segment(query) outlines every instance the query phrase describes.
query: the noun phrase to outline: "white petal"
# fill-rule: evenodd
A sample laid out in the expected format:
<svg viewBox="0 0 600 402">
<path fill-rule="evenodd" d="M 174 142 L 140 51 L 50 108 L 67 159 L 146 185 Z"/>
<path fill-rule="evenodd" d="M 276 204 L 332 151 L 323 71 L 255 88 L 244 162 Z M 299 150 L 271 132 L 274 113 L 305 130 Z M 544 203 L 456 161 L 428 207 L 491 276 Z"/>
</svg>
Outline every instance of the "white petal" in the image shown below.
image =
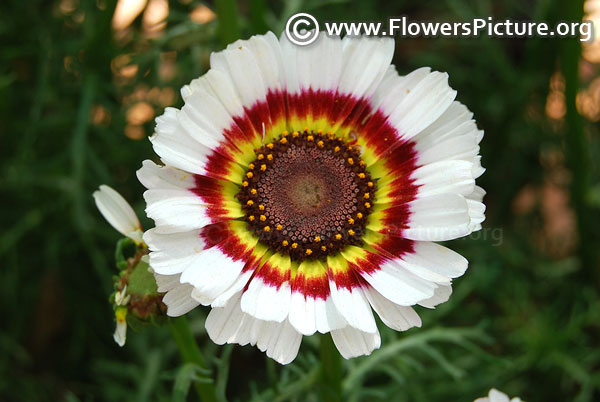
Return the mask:
<svg viewBox="0 0 600 402">
<path fill-rule="evenodd" d="M 371 272 L 365 271 L 360 272 L 360 275 L 374 288 L 385 297 L 393 302 L 402 306 L 411 306 L 422 300 L 428 299 L 434 295 L 434 290 L 438 286 L 434 283 L 421 278 L 407 270 L 396 260 L 388 260 L 377 269 Z"/>
<path fill-rule="evenodd" d="M 472 193 L 475 187 L 475 182 L 473 174 L 473 163 L 460 160 L 446 160 L 425 165 L 418 168 L 413 172 L 411 177 L 415 180 L 414 184 L 418 187 L 418 197 L 425 197 L 423 196 L 445 193 L 457 193 L 466 196 Z"/>
<path fill-rule="evenodd" d="M 187 172 L 168 166 L 160 166 L 149 160 L 142 161 L 142 166 L 136 173 L 139 180 L 147 189 L 170 189 L 177 190 L 194 188 L 195 184 L 194 177 Z"/>
<path fill-rule="evenodd" d="M 150 249 L 149 260 L 150 265 L 155 272 L 162 275 L 172 275 L 181 273 L 190 266 L 199 262 L 199 255 L 203 252 L 206 247 L 199 230 L 177 233 L 162 233 L 160 228 L 154 228 L 147 231 L 144 235 L 144 240 Z"/>
<path fill-rule="evenodd" d="M 156 119 L 156 125 L 155 134 L 150 138 L 155 152 L 159 155 L 165 164 L 170 165 L 182 170 L 198 174 L 207 174 L 206 166 L 209 156 L 214 150 L 200 143 L 192 138 L 182 129 L 178 118 L 179 110 L 172 108 L 166 108 L 165 113 Z"/>
<path fill-rule="evenodd" d="M 317 331 L 324 334 L 333 330 L 342 328 L 349 325 L 337 309 L 331 296 L 325 300 L 308 296 L 305 297 L 301 292 L 292 292 L 291 303 L 289 317 L 290 324 L 299 332 L 304 335 L 312 335 Z"/>
<path fill-rule="evenodd" d="M 473 115 L 466 107 L 459 102 L 455 101 L 448 108 L 438 119 L 413 138 L 418 150 L 423 150 L 445 141 L 451 138 L 469 134 L 473 139 L 474 146 L 478 144 L 483 136 L 483 132 L 479 131 L 474 120 L 472 119 Z"/>
<path fill-rule="evenodd" d="M 267 284 L 259 277 L 254 277 L 250 282 L 241 299 L 241 307 L 244 312 L 258 319 L 269 321 L 281 322 L 288 316 L 290 307 L 291 297 L 291 290 L 289 280 L 277 287 L 271 284 Z"/>
<path fill-rule="evenodd" d="M 401 101 L 409 94 L 412 89 L 430 73 L 431 69 L 427 67 L 420 68 L 401 78 L 393 65 L 388 68 L 382 81 L 373 96 L 372 101 L 374 110 L 381 109 L 383 113 L 387 116 L 391 115 Z"/>
<path fill-rule="evenodd" d="M 470 229 L 469 225 L 471 220 L 468 209 L 468 204 L 463 196 L 456 194 L 439 194 L 416 199 L 409 204 L 411 213 L 408 228 L 401 231 L 404 238 L 415 240 L 444 241 L 458 238 L 470 234 Z"/>
<path fill-rule="evenodd" d="M 241 291 L 245 287 L 252 275 L 254 271 L 252 270 L 248 270 L 239 275 L 238 277 L 229 288 L 228 288 L 212 301 L 211 306 L 214 307 L 224 307 L 231 297 L 232 297 Z"/>
<path fill-rule="evenodd" d="M 182 316 L 200 304 L 190 296 L 194 288 L 188 284 L 181 284 L 181 283 L 166 293 L 162 300 L 165 305 L 167 305 L 167 315 L 173 317 Z"/>
<path fill-rule="evenodd" d="M 302 336 L 294 330 L 287 320 L 280 323 L 262 321 L 242 312 L 240 305 L 240 292 L 228 301 L 223 308 L 213 308 L 206 319 L 206 328 L 209 336 L 216 344 L 232 343 L 257 345 L 261 351 L 266 351 L 268 356 L 282 364 L 287 364 L 295 358 L 298 352 Z"/>
<path fill-rule="evenodd" d="M 385 38 L 365 37 L 355 38 L 347 36 L 342 40 L 343 49 L 342 62 L 342 70 L 339 85 L 339 92 L 352 94 L 358 97 L 368 97 L 373 94 L 381 82 L 390 65 L 393 56 L 395 44 L 392 38 Z"/>
<path fill-rule="evenodd" d="M 142 239 L 142 235 L 141 226 L 135 213 L 130 205 L 120 194 L 110 187 L 106 185 L 101 185 L 99 189 L 93 193 L 94 200 L 98 209 L 111 226 L 124 235 L 130 238 L 137 243 L 141 243 Z"/>
<path fill-rule="evenodd" d="M 164 293 L 176 287 L 180 284 L 180 274 L 170 275 L 162 275 L 157 273 L 150 269 L 154 276 L 157 286 L 157 291 L 160 293 Z"/>
<path fill-rule="evenodd" d="M 243 292 L 241 300 L 241 309 L 246 313 L 261 320 L 281 322 L 288 316 L 291 299 L 291 286 L 290 281 L 291 261 L 289 256 L 282 256 L 279 254 L 275 254 L 268 259 L 259 269 L 248 285 L 247 289 Z"/>
<path fill-rule="evenodd" d="M 286 76 L 287 90 L 291 93 L 298 93 L 302 90 L 306 90 L 310 88 L 314 90 L 331 91 L 336 91 L 338 88 L 342 67 L 342 41 L 337 37 L 328 37 L 325 33 L 321 33 L 316 41 L 309 46 L 301 47 L 294 45 L 288 40 L 286 35 L 281 35 L 280 41 L 282 50 Z"/>
<path fill-rule="evenodd" d="M 468 266 L 468 261 L 459 254 L 445 247 L 435 243 L 429 242 L 420 242 L 418 241 L 413 243 L 413 252 L 404 254 L 399 258 L 395 260 L 403 267 L 409 271 L 422 278 L 438 283 L 449 283 L 450 279 L 462 276 L 465 272 Z"/>
<path fill-rule="evenodd" d="M 277 42 L 273 34 L 269 32 L 264 36 L 254 36 L 248 40 L 239 40 L 227 46 L 225 50 L 211 55 L 211 68 L 228 73 L 244 106 L 249 107 L 261 100 L 265 100 L 268 91 L 280 91 L 283 74 L 280 70 L 281 62 L 279 61 L 281 56 L 278 46 L 274 47 Z"/>
<path fill-rule="evenodd" d="M 332 299 L 336 308 L 347 322 L 351 326 L 365 332 L 372 333 L 377 333 L 377 327 L 369 303 L 361 288 L 356 287 L 349 289 L 342 287 L 338 287 L 333 279 L 330 276 L 330 290 Z"/>
<path fill-rule="evenodd" d="M 497 390 L 492 388 L 489 393 L 488 396 L 490 400 L 490 402 L 509 402 L 509 399 L 507 395 Z"/>
<path fill-rule="evenodd" d="M 208 214 L 207 205 L 200 197 L 188 190 L 161 189 L 147 190 L 143 193 L 147 204 L 146 210 L 147 216 L 154 220 L 156 226 L 170 226 L 179 228 L 181 230 L 187 230 L 201 228 L 213 222 Z"/>
<path fill-rule="evenodd" d="M 381 319 L 388 327 L 398 331 L 404 331 L 414 327 L 421 327 L 421 319 L 412 307 L 401 306 L 392 302 L 383 296 L 372 287 L 365 287 L 365 293 L 370 303 Z"/>
<path fill-rule="evenodd" d="M 402 100 L 391 114 L 389 120 L 398 131 L 403 139 L 410 139 L 416 135 L 431 124 L 445 112 L 451 104 L 456 96 L 456 91 L 452 90 L 448 84 L 448 77 L 447 73 L 433 72 L 426 76 L 413 87 L 407 89 L 408 93 Z"/>
<path fill-rule="evenodd" d="M 114 333 L 113 336 L 114 341 L 121 347 L 125 346 L 126 341 L 127 323 L 124 321 L 118 321 L 116 325 L 116 328 Z"/>
<path fill-rule="evenodd" d="M 370 355 L 372 351 L 379 348 L 381 343 L 379 332 L 371 333 L 363 332 L 350 326 L 345 328 L 332 331 L 331 334 L 334 343 L 342 356 L 346 359 L 366 355 Z"/>
<path fill-rule="evenodd" d="M 435 289 L 434 295 L 430 298 L 425 300 L 421 300 L 418 304 L 424 307 L 428 308 L 432 308 L 449 300 L 449 298 L 452 293 L 452 287 L 449 285 L 441 285 Z"/>
<path fill-rule="evenodd" d="M 196 255 L 193 262 L 181 275 L 181 282 L 191 284 L 195 289 L 195 298 L 203 300 L 203 304 L 209 304 L 234 283 L 240 274 L 244 266 L 245 262 L 243 259 L 235 260 L 223 252 L 218 246 L 214 246 Z"/>
</svg>

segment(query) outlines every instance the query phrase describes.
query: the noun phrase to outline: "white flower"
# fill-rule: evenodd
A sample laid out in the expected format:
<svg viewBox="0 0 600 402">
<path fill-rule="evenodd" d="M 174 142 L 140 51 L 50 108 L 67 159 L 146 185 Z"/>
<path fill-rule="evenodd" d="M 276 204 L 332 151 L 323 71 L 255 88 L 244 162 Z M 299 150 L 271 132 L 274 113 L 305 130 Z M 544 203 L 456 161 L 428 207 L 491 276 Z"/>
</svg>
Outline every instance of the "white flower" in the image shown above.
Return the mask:
<svg viewBox="0 0 600 402">
<path fill-rule="evenodd" d="M 519 397 L 515 397 L 509 400 L 509 397 L 505 394 L 493 388 L 489 391 L 488 397 L 484 397 L 478 398 L 473 402 L 523 402 Z"/>
<path fill-rule="evenodd" d="M 106 185 L 101 185 L 99 189 L 93 193 L 93 196 L 97 207 L 106 220 L 118 231 L 122 234 L 131 239 L 137 244 L 141 244 L 143 232 L 139 221 L 135 213 L 129 204 L 120 194 L 110 187 Z"/>
<path fill-rule="evenodd" d="M 464 275 L 468 261 L 454 251 L 433 242 L 455 239 L 480 229 L 484 217 L 483 190 L 474 183 L 482 173 L 478 145 L 483 136 L 473 120 L 471 111 L 455 100 L 456 92 L 448 86 L 448 75 L 424 67 L 402 77 L 391 64 L 395 45 L 393 39 L 320 37 L 312 46 L 297 47 L 271 33 L 230 44 L 226 50 L 211 55 L 211 70 L 181 90 L 185 104 L 181 110 L 169 108 L 157 120 L 156 132 L 151 141 L 164 166 L 145 160 L 137 176 L 145 187 L 146 212 L 157 226 L 143 234 L 150 251 L 150 263 L 170 316 L 182 315 L 200 304 L 213 307 L 205 323 L 208 334 L 215 343 L 253 344 L 283 365 L 296 357 L 303 335 L 330 332 L 339 351 L 346 358 L 369 354 L 381 345 L 373 309 L 386 325 L 400 332 L 422 324 L 412 305 L 432 308 L 450 298 L 452 279 Z"/>
</svg>

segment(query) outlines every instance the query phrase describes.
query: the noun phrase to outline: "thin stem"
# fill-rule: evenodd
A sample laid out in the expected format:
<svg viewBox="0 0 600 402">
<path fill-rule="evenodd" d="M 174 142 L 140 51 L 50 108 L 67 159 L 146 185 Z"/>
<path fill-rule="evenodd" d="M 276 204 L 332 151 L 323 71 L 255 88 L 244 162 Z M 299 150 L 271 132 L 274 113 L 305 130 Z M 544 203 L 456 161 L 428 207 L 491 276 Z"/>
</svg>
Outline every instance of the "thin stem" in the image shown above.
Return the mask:
<svg viewBox="0 0 600 402">
<path fill-rule="evenodd" d="M 321 388 L 322 399 L 327 402 L 340 402 L 342 399 L 342 388 L 341 384 L 342 376 L 342 364 L 340 355 L 336 348 L 330 335 L 326 334 L 320 336 L 320 355 L 322 367 L 322 373 L 321 377 L 322 381 Z"/>
<path fill-rule="evenodd" d="M 203 369 L 207 370 L 208 368 L 200 350 L 196 342 L 186 317 L 181 315 L 180 317 L 169 319 L 169 328 L 182 357 L 185 363 L 192 363 Z M 213 402 L 217 401 L 214 383 L 194 382 L 196 390 L 201 400 L 205 402 Z"/>
<path fill-rule="evenodd" d="M 593 221 L 590 217 L 590 210 L 586 200 L 589 189 L 590 179 L 589 172 L 590 161 L 589 144 L 585 136 L 583 121 L 577 110 L 576 99 L 579 88 L 579 63 L 581 55 L 581 45 L 578 37 L 564 41 L 561 64 L 565 78 L 566 86 L 565 93 L 567 110 L 566 121 L 568 130 L 565 138 L 567 162 L 573 175 L 571 186 L 571 198 L 576 215 L 579 235 L 579 254 L 582 265 L 582 275 L 587 278 L 594 272 L 595 264 L 593 240 L 594 236 L 593 227 Z M 581 20 L 583 16 L 583 0 L 572 0 L 565 3 L 564 16 L 570 20 Z"/>
</svg>

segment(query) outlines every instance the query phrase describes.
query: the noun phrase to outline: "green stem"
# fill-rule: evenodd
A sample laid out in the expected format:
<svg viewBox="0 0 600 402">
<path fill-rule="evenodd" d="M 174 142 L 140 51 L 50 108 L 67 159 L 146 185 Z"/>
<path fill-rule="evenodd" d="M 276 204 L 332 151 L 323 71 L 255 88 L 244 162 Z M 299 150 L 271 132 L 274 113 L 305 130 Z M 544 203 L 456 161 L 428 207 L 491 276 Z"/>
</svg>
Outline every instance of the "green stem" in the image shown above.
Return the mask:
<svg viewBox="0 0 600 402">
<path fill-rule="evenodd" d="M 579 88 L 579 63 L 581 55 L 581 45 L 578 37 L 564 41 L 561 63 L 566 83 L 565 94 L 567 110 L 566 121 L 568 130 L 565 138 L 567 162 L 573 175 L 571 186 L 571 199 L 576 214 L 579 237 L 579 254 L 582 265 L 582 275 L 587 278 L 594 272 L 595 265 L 594 246 L 590 239 L 594 239 L 593 221 L 590 217 L 590 211 L 586 200 L 590 183 L 589 169 L 590 163 L 589 145 L 584 132 L 583 120 L 577 110 L 576 99 Z M 580 21 L 583 16 L 583 0 L 572 0 L 565 3 L 564 15 L 567 20 Z"/>
<path fill-rule="evenodd" d="M 322 399 L 327 402 L 340 402 L 342 399 L 342 388 L 341 384 L 342 378 L 342 364 L 340 355 L 336 348 L 330 335 L 326 334 L 320 336 L 320 355 L 322 367 L 321 379 L 322 379 L 321 389 Z"/>
<path fill-rule="evenodd" d="M 185 363 L 192 363 L 203 369 L 208 369 L 206 363 L 196 342 L 186 317 L 183 316 L 169 319 L 169 328 L 182 357 Z M 201 400 L 205 402 L 213 402 L 217 401 L 214 383 L 194 382 L 196 390 Z"/>
</svg>

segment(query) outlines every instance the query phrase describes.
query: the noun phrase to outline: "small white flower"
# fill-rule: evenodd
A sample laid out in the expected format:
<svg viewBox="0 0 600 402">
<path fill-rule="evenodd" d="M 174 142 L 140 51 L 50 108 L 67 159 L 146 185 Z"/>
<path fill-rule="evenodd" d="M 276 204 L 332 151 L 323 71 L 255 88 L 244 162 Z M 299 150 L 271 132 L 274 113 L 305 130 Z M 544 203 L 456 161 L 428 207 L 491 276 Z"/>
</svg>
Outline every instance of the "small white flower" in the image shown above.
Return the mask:
<svg viewBox="0 0 600 402">
<path fill-rule="evenodd" d="M 117 322 L 115 331 L 113 337 L 114 341 L 121 347 L 125 345 L 126 339 L 127 325 L 126 321 L 127 309 L 124 307 L 118 307 L 115 313 L 116 322 Z"/>
<path fill-rule="evenodd" d="M 120 194 L 110 187 L 106 185 L 101 185 L 99 189 L 93 193 L 93 196 L 97 207 L 106 220 L 118 231 L 138 244 L 142 242 L 143 231 L 141 229 L 141 225 L 135 213 L 130 205 Z"/>
<path fill-rule="evenodd" d="M 505 394 L 493 388 L 489 391 L 488 397 L 484 397 L 478 398 L 473 402 L 523 402 L 519 397 L 515 397 L 511 399 Z"/>
</svg>

